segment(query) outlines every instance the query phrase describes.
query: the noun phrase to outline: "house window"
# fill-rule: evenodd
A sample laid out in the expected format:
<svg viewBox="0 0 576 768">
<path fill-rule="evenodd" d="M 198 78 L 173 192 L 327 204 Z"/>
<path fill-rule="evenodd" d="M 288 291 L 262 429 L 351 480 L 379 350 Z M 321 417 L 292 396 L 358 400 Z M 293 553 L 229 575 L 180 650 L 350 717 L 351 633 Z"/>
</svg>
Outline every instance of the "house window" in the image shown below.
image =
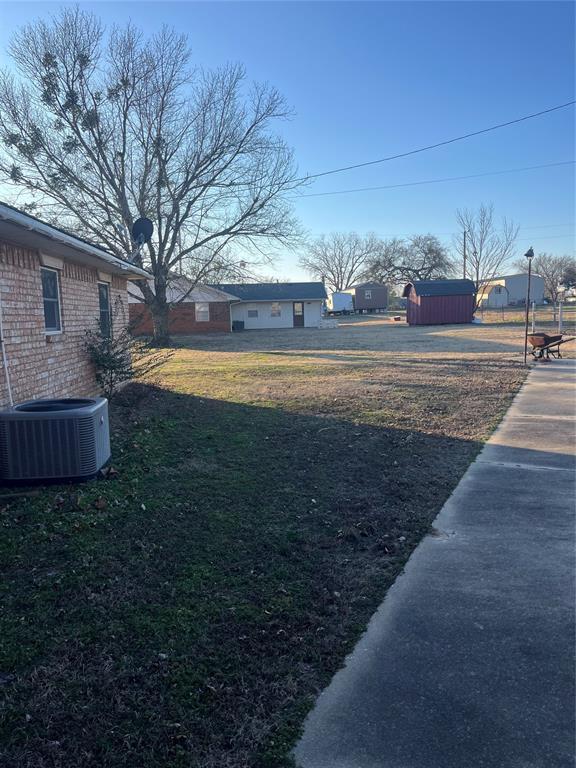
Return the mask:
<svg viewBox="0 0 576 768">
<path fill-rule="evenodd" d="M 496 294 L 500 294 L 502 293 L 502 289 L 501 286 L 496 286 L 495 288 L 495 292 Z"/>
<path fill-rule="evenodd" d="M 372 291 L 370 290 L 365 290 L 365 299 L 372 299 Z"/>
<path fill-rule="evenodd" d="M 209 302 L 195 302 L 195 318 L 196 322 L 209 322 Z"/>
<path fill-rule="evenodd" d="M 99 311 L 99 315 L 100 331 L 103 336 L 110 337 L 111 335 L 111 315 L 110 306 L 109 285 L 105 283 L 98 283 Z"/>
<path fill-rule="evenodd" d="M 273 302 L 271 305 L 271 317 L 280 317 L 281 315 L 281 307 L 279 302 Z"/>
<path fill-rule="evenodd" d="M 60 304 L 60 292 L 58 271 L 54 269 L 41 267 L 41 273 L 45 326 L 46 333 L 58 333 L 62 331 Z"/>
<path fill-rule="evenodd" d="M 258 310 L 251 309 L 253 310 L 248 310 L 247 313 L 248 318 L 258 318 Z"/>
</svg>

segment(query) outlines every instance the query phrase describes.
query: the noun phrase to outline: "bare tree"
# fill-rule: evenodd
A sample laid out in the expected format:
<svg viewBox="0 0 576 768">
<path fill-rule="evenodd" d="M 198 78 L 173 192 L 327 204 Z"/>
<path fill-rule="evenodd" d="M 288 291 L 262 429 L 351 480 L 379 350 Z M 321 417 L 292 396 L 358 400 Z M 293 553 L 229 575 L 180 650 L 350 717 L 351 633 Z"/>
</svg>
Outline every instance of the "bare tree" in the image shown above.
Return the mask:
<svg viewBox="0 0 576 768">
<path fill-rule="evenodd" d="M 187 38 L 166 27 L 149 39 L 131 25 L 106 32 L 97 17 L 78 9 L 64 9 L 50 22 L 38 21 L 21 28 L 9 46 L 17 74 L 5 70 L 0 76 L 0 173 L 24 196 L 28 209 L 94 240 L 123 258 L 134 250 L 130 232 L 134 220 L 145 215 L 155 223 L 154 239 L 135 260 L 152 271 L 154 287 L 144 286 L 145 300 L 153 315 L 156 343 L 169 342 L 167 288 L 172 275 L 185 271 L 196 282 L 209 279 L 211 274 L 222 270 L 232 241 L 253 264 L 267 262 L 273 244 L 293 245 L 299 233 L 287 195 L 299 185 L 291 150 L 272 130 L 276 122 L 290 115 L 280 93 L 266 85 L 246 86 L 245 71 L 238 65 L 212 71 L 191 68 Z"/>
<path fill-rule="evenodd" d="M 406 243 L 403 239 L 397 238 L 391 238 L 389 239 L 381 240 L 377 249 L 373 256 L 369 258 L 367 267 L 366 278 L 372 281 L 382 283 L 394 283 L 401 279 L 398 272 L 398 268 L 406 259 Z"/>
<path fill-rule="evenodd" d="M 453 267 L 448 251 L 438 238 L 430 234 L 412 236 L 406 240 L 394 238 L 380 242 L 380 246 L 375 256 L 370 259 L 367 272 L 369 279 L 379 282 L 393 283 L 446 278 L 452 273 Z"/>
<path fill-rule="evenodd" d="M 397 267 L 398 278 L 405 281 L 441 279 L 447 278 L 453 272 L 453 266 L 448 251 L 438 238 L 430 234 L 414 235 L 409 238 L 405 245 L 401 260 Z"/>
<path fill-rule="evenodd" d="M 466 276 L 475 281 L 478 302 L 486 286 L 499 274 L 513 255 L 519 228 L 515 224 L 504 217 L 501 222 L 501 229 L 497 228 L 494 219 L 494 208 L 492 204 L 488 205 L 482 204 L 476 212 L 466 209 L 457 209 L 456 218 L 461 232 L 456 236 L 454 246 L 461 262 L 464 257 L 464 233 L 466 233 Z"/>
<path fill-rule="evenodd" d="M 307 251 L 299 260 L 299 265 L 313 276 L 324 280 L 333 291 L 339 291 L 349 288 L 364 277 L 369 260 L 378 252 L 381 243 L 375 235 L 371 234 L 364 236 L 352 233 L 332 233 L 326 236 L 324 235 L 312 242 Z"/>
<path fill-rule="evenodd" d="M 551 254 L 541 253 L 533 258 L 532 263 L 532 272 L 541 276 L 544 280 L 545 295 L 555 304 L 558 302 L 565 280 L 565 276 L 566 270 L 572 269 L 576 269 L 576 260 L 569 256 L 555 256 Z M 527 259 L 515 261 L 513 266 L 523 272 L 527 272 Z"/>
</svg>

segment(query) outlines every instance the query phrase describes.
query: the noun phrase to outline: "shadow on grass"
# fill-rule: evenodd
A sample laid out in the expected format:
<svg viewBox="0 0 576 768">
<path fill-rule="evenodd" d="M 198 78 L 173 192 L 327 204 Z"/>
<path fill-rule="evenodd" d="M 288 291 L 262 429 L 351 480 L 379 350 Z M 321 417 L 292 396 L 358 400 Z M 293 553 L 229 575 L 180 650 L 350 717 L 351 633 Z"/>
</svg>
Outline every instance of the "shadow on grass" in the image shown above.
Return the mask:
<svg viewBox="0 0 576 768">
<path fill-rule="evenodd" d="M 324 350 L 382 353 L 393 355 L 397 352 L 453 353 L 521 353 L 523 346 L 523 334 L 518 330 L 518 343 L 502 341 L 495 338 L 482 338 L 482 333 L 494 333 L 494 327 L 468 324 L 415 327 L 387 325 L 362 325 L 343 326 L 335 329 L 318 329 L 310 328 L 263 330 L 249 330 L 232 334 L 210 334 L 173 337 L 174 347 L 192 349 L 200 351 L 253 353 L 296 349 L 303 355 L 309 350 L 317 350 L 319 346 Z M 474 330 L 475 336 L 465 335 Z M 461 331 L 453 336 L 448 334 Z"/>
<path fill-rule="evenodd" d="M 402 356 L 396 355 L 391 350 L 385 359 L 368 354 L 354 354 L 348 355 L 338 351 L 332 352 L 321 352 L 310 350 L 312 351 L 271 351 L 266 354 L 272 357 L 299 358 L 323 360 L 330 360 L 336 363 L 346 363 L 358 366 L 383 366 L 412 367 L 421 365 L 439 368 L 446 366 L 458 367 L 464 369 L 495 367 L 500 367 L 509 369 L 512 363 L 508 358 L 503 360 L 496 358 L 476 361 L 468 359 L 451 359 L 414 357 L 410 356 L 410 350 L 403 352 Z M 522 350 L 517 351 L 518 358 L 517 363 L 521 363 Z"/>
<path fill-rule="evenodd" d="M 130 386 L 111 409 L 115 476 L 83 485 L 44 489 L 39 496 L 1 506 L 2 627 L 0 633 L 0 691 L 4 698 L 0 736 L 0 763 L 6 766 L 44 768 L 110 767 L 281 768 L 316 693 L 340 666 L 385 593 L 482 444 L 476 442 L 379 427 L 185 395 L 148 387 Z"/>
</svg>

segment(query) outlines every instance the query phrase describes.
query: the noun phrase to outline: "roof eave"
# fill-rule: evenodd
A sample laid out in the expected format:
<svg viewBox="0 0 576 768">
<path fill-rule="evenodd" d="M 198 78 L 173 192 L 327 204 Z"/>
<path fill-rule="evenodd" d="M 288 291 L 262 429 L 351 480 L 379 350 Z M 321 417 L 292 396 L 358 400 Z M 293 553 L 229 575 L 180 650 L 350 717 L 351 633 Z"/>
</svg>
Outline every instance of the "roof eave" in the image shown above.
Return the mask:
<svg viewBox="0 0 576 768">
<path fill-rule="evenodd" d="M 283 302 L 288 303 L 299 302 L 322 301 L 326 300 L 326 297 L 304 297 L 306 298 L 298 297 L 294 298 L 282 297 L 259 299 L 233 297 L 235 301 L 250 303 L 267 303 L 276 302 L 281 303 Z"/>
<path fill-rule="evenodd" d="M 106 268 L 114 274 L 123 276 L 128 279 L 135 280 L 147 279 L 151 277 L 150 273 L 141 268 L 124 261 L 98 247 L 89 244 L 39 221 L 10 207 L 0 204 L 0 224 L 6 223 L 17 231 L 30 233 L 28 244 L 32 247 L 41 250 L 44 245 L 36 240 L 39 238 L 47 240 L 60 246 L 58 253 L 63 258 L 74 258 L 81 261 L 87 262 L 92 266 Z M 12 234 L 8 231 L 8 237 Z"/>
</svg>

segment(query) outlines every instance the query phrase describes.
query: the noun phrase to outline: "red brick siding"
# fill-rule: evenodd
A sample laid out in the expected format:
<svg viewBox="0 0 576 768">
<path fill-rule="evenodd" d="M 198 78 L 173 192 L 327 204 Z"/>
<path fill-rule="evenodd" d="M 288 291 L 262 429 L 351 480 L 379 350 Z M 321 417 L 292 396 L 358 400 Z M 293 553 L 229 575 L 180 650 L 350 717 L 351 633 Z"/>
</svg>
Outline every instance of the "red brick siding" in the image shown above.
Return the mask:
<svg viewBox="0 0 576 768">
<path fill-rule="evenodd" d="M 209 321 L 197 322 L 195 318 L 195 302 L 183 302 L 170 309 L 169 328 L 170 332 L 176 335 L 181 334 L 192 334 L 210 332 L 227 332 L 231 331 L 230 322 L 230 305 L 226 302 L 209 302 Z M 142 335 L 152 335 L 153 327 L 150 311 L 146 305 L 131 303 L 129 307 L 130 322 L 134 324 L 134 333 Z"/>
<path fill-rule="evenodd" d="M 60 272 L 62 333 L 49 336 L 45 334 L 39 253 L 6 242 L 0 242 L 0 291 L 5 343 L 14 402 L 35 398 L 49 397 L 84 396 L 98 394 L 92 366 L 83 349 L 85 330 L 97 325 L 99 315 L 97 270 L 68 262 Z M 120 328 L 127 317 L 126 279 L 115 276 L 109 290 L 116 331 Z M 8 401 L 5 372 L 0 360 L 0 407 L 7 407 Z"/>
</svg>

